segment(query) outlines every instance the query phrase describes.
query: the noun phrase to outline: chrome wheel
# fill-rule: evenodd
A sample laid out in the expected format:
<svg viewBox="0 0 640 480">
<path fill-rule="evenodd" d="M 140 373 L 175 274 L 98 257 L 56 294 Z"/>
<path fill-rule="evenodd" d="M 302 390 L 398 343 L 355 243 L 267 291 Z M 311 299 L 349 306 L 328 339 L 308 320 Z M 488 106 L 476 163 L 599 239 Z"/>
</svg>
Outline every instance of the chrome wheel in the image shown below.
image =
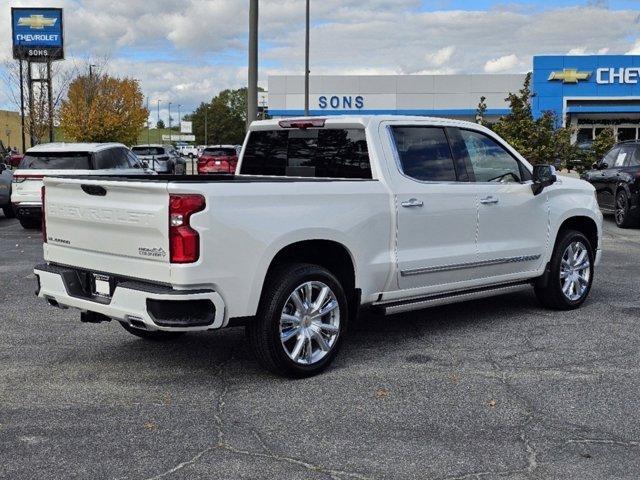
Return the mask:
<svg viewBox="0 0 640 480">
<path fill-rule="evenodd" d="M 302 365 L 309 365 L 318 362 L 328 354 L 336 343 L 340 330 L 340 309 L 335 293 L 325 284 L 318 281 L 308 281 L 299 286 L 290 294 L 282 310 L 280 320 L 280 340 L 285 351 L 291 360 Z"/>
<path fill-rule="evenodd" d="M 572 301 L 577 301 L 583 297 L 588 288 L 591 274 L 591 262 L 587 248 L 581 241 L 576 241 L 569 244 L 565 250 L 561 259 L 560 278 L 562 287 L 562 291 L 566 298 Z"/>
<path fill-rule="evenodd" d="M 624 223 L 625 219 L 627 206 L 627 202 L 626 195 L 622 193 L 619 193 L 616 198 L 615 215 L 616 224 L 620 225 Z"/>
</svg>

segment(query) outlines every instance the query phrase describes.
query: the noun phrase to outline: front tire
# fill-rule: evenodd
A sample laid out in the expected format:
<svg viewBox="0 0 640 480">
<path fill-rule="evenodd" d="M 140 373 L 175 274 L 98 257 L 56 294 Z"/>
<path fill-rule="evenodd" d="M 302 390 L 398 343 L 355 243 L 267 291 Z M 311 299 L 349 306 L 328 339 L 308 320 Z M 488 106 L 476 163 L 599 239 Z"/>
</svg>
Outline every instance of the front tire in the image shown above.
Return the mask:
<svg viewBox="0 0 640 480">
<path fill-rule="evenodd" d="M 535 285 L 535 291 L 536 295 L 541 304 L 548 308 L 559 310 L 570 310 L 580 307 L 587 297 L 592 286 L 594 269 L 594 252 L 589 240 L 580 231 L 568 230 L 560 233 L 549 266 L 549 276 L 545 286 Z"/>
<path fill-rule="evenodd" d="M 247 339 L 258 361 L 264 368 L 283 376 L 295 378 L 306 377 L 318 374 L 328 367 L 337 354 L 345 334 L 348 315 L 348 307 L 345 293 L 338 279 L 324 267 L 308 264 L 289 264 L 278 268 L 268 279 L 265 285 L 259 308 L 258 314 L 252 323 L 246 327 Z"/>
<path fill-rule="evenodd" d="M 128 332 L 136 336 L 147 340 L 160 342 L 173 340 L 183 335 L 185 332 L 152 331 L 135 328 L 124 322 L 120 322 L 121 326 Z"/>
</svg>

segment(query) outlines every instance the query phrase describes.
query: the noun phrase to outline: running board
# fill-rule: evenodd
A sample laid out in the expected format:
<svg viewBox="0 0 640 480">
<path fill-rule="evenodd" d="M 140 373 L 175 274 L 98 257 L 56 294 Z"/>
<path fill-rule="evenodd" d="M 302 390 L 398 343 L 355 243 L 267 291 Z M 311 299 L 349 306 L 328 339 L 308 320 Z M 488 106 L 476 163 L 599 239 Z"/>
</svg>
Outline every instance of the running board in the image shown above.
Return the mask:
<svg viewBox="0 0 640 480">
<path fill-rule="evenodd" d="M 522 282 L 496 285 L 468 290 L 458 291 L 439 294 L 415 298 L 403 301 L 396 301 L 385 303 L 375 303 L 374 307 L 379 308 L 384 315 L 388 315 L 427 308 L 494 296 L 502 295 L 524 290 L 531 288 L 531 281 L 524 281 Z"/>
</svg>

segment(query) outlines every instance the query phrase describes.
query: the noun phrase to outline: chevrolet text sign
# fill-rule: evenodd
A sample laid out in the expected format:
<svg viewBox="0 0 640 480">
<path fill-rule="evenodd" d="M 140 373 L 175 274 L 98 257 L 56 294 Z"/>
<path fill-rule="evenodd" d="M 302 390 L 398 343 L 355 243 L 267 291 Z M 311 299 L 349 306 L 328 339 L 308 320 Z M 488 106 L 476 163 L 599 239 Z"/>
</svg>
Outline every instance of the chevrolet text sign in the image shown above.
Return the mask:
<svg viewBox="0 0 640 480">
<path fill-rule="evenodd" d="M 43 62 L 64 59 L 63 47 L 63 22 L 62 9 L 58 8 L 12 8 L 12 33 L 13 53 L 14 59 L 20 59 Z"/>
<path fill-rule="evenodd" d="M 596 72 L 596 82 L 599 84 L 612 84 L 616 83 L 621 84 L 638 84 L 640 77 L 640 67 L 632 67 L 630 68 L 598 68 Z"/>
</svg>

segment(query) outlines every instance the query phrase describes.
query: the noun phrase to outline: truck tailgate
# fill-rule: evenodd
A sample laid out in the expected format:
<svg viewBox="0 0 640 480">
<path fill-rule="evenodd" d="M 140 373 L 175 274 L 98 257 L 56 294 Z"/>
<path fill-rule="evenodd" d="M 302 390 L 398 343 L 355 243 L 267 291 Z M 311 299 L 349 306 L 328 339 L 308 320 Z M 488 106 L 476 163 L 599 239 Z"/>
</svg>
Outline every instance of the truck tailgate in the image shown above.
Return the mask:
<svg viewBox="0 0 640 480">
<path fill-rule="evenodd" d="M 168 222 L 168 195 L 166 182 L 119 181 L 60 178 L 45 178 L 45 202 L 46 230 L 45 259 L 51 262 L 126 276 L 169 283 L 170 277 Z"/>
</svg>

